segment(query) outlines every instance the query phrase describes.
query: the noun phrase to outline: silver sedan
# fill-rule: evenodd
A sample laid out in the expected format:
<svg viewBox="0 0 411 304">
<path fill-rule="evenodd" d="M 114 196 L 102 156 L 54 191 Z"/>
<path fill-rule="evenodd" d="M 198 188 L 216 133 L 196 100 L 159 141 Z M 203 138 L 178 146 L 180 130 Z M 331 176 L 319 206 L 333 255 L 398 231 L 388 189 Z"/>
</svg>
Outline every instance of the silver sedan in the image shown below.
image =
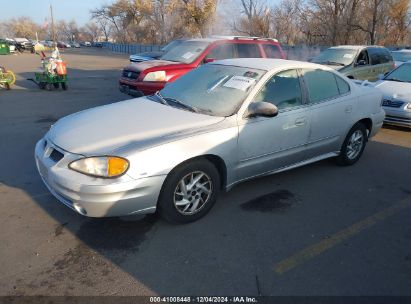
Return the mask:
<svg viewBox="0 0 411 304">
<path fill-rule="evenodd" d="M 383 107 L 386 113 L 385 123 L 395 125 L 407 127 L 411 127 L 411 61 L 404 63 L 388 74 L 380 81 L 374 84 L 374 86 L 382 91 L 384 98 L 383 103 Z"/>
<path fill-rule="evenodd" d="M 154 95 L 120 102 L 80 112 L 60 119 L 36 145 L 35 158 L 39 172 L 46 186 L 59 201 L 81 214 L 92 217 L 118 216 L 158 212 L 169 221 L 181 223 L 194 221 L 205 215 L 214 205 L 221 190 L 227 190 L 245 180 L 294 168 L 333 156 L 340 165 L 352 165 L 360 158 L 369 138 L 376 134 L 383 123 L 384 113 L 381 107 L 382 94 L 377 89 L 359 86 L 330 68 L 310 63 L 271 59 L 231 59 L 204 65 L 183 76 Z"/>
</svg>

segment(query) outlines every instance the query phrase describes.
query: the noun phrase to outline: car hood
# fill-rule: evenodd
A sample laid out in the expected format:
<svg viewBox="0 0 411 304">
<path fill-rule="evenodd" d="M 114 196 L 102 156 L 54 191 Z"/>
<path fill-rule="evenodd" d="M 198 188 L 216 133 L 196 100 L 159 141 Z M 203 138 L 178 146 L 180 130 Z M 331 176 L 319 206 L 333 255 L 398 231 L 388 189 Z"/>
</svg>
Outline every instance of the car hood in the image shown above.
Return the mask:
<svg viewBox="0 0 411 304">
<path fill-rule="evenodd" d="M 113 151 L 134 144 L 141 144 L 145 142 L 156 142 L 187 133 L 191 134 L 197 130 L 217 123 L 224 120 L 224 117 L 217 117 L 195 113 L 157 103 L 142 97 L 82 111 L 65 117 L 53 125 L 46 137 L 59 147 L 69 152 L 84 155 L 97 155 L 108 154 Z"/>
<path fill-rule="evenodd" d="M 149 60 L 151 61 L 146 61 L 137 63 L 133 63 L 129 65 L 124 69 L 126 70 L 140 72 L 153 67 L 170 65 L 181 64 L 180 62 L 169 61 L 163 60 Z"/>
<path fill-rule="evenodd" d="M 157 59 L 163 55 L 165 53 L 161 51 L 157 51 L 155 52 L 145 52 L 136 54 L 129 56 L 132 58 L 149 60 L 153 59 Z"/>
<path fill-rule="evenodd" d="M 396 99 L 400 99 L 404 101 L 411 102 L 411 83 L 407 83 L 392 81 L 384 81 L 384 80 L 376 83 L 375 87 L 381 90 L 384 96 L 386 97 L 390 97 Z"/>
</svg>

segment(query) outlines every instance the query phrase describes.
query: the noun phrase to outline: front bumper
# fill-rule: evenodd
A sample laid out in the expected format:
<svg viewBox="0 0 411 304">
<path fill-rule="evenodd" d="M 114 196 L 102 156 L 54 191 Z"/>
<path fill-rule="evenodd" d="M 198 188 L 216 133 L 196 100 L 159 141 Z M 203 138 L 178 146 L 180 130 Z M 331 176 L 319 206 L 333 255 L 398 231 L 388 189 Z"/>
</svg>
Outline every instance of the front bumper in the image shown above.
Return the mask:
<svg viewBox="0 0 411 304">
<path fill-rule="evenodd" d="M 167 82 L 161 82 L 139 81 L 132 81 L 126 78 L 122 77 L 121 77 L 119 81 L 120 88 L 124 87 L 128 87 L 129 91 L 133 91 L 140 92 L 144 95 L 151 95 L 163 89 L 166 83 Z"/>
<path fill-rule="evenodd" d="M 102 217 L 121 216 L 135 214 L 143 214 L 155 212 L 158 198 L 163 183 L 166 177 L 165 175 L 134 179 L 130 177 L 126 174 L 116 179 L 105 179 L 92 177 L 73 171 L 68 168 L 68 163 L 83 156 L 73 154 L 63 150 L 49 141 L 42 139 L 36 144 L 35 153 L 35 157 L 37 168 L 46 186 L 53 195 L 62 203 L 73 210 L 83 215 L 91 217 Z M 61 159 L 56 161 L 55 157 L 51 157 L 53 150 L 55 150 L 64 155 Z"/>
<path fill-rule="evenodd" d="M 411 111 L 408 111 L 404 109 L 398 108 L 400 109 L 396 109 L 388 107 L 383 107 L 386 112 L 386 116 L 384 122 L 384 123 L 389 124 L 408 127 L 411 127 Z"/>
</svg>

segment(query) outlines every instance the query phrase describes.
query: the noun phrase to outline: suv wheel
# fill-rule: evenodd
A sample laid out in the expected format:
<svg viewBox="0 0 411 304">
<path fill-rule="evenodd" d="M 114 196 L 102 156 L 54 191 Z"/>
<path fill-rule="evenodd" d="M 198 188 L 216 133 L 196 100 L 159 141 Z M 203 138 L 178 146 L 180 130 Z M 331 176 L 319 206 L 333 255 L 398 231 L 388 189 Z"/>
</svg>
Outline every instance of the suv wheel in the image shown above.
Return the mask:
<svg viewBox="0 0 411 304">
<path fill-rule="evenodd" d="M 220 188 L 220 177 L 218 171 L 212 163 L 206 160 L 201 159 L 188 163 L 176 168 L 172 172 L 167 178 L 163 186 L 158 203 L 159 212 L 163 218 L 172 223 L 187 223 L 195 221 L 207 214 L 214 204 L 217 198 Z"/>
<path fill-rule="evenodd" d="M 366 127 L 362 123 L 358 122 L 360 123 L 355 124 L 352 128 L 348 133 L 345 139 L 341 149 L 340 154 L 337 158 L 337 161 L 339 165 L 347 166 L 356 163 L 360 158 L 365 148 L 368 139 Z"/>
</svg>

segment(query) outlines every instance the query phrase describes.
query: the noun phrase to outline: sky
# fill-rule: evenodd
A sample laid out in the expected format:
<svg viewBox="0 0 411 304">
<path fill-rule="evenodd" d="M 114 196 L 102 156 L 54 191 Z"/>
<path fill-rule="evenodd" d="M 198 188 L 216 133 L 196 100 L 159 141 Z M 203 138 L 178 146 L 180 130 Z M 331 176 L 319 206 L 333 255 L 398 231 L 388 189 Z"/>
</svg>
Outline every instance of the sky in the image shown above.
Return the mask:
<svg viewBox="0 0 411 304">
<path fill-rule="evenodd" d="M 75 20 L 80 26 L 90 21 L 90 16 L 89 12 L 90 10 L 113 2 L 113 0 L 0 0 L 0 21 L 4 21 L 12 18 L 16 18 L 22 16 L 27 16 L 32 18 L 35 22 L 44 23 L 46 18 L 50 16 L 49 9 L 51 3 L 53 7 L 54 20 L 59 20 L 63 19 L 67 21 Z M 270 4 L 277 4 L 281 0 L 265 0 Z M 224 1 L 239 2 L 239 0 L 226 0 Z"/>
</svg>

